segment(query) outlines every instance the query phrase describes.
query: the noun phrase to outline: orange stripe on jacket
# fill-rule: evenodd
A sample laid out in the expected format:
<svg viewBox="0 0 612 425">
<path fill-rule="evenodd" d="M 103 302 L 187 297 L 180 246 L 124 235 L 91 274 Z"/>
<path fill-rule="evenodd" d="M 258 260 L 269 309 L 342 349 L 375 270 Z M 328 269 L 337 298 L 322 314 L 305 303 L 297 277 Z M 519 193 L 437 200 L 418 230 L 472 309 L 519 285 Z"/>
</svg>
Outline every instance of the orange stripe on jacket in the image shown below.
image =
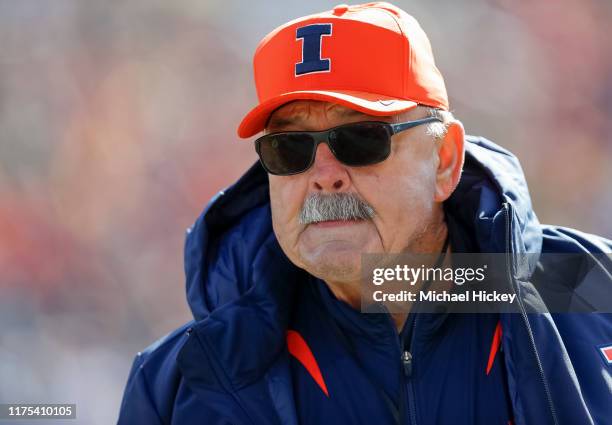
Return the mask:
<svg viewBox="0 0 612 425">
<path fill-rule="evenodd" d="M 497 325 L 495 329 L 491 346 L 488 361 L 486 372 L 487 376 L 491 370 L 497 353 L 501 345 L 502 330 L 501 321 L 498 321 Z"/>
<path fill-rule="evenodd" d="M 320 369 L 312 352 L 303 337 L 296 331 L 292 330 L 287 330 L 287 345 L 289 353 L 295 357 L 305 368 L 327 397 L 329 397 L 328 389 L 322 376 Z"/>
</svg>

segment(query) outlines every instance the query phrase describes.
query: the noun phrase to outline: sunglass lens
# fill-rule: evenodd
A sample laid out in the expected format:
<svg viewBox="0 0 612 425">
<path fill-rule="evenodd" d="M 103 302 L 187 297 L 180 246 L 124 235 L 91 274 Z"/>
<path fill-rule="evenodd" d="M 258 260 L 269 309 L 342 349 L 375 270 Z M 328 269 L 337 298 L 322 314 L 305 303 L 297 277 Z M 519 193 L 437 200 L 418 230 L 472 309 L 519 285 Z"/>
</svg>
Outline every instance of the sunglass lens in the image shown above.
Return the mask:
<svg viewBox="0 0 612 425">
<path fill-rule="evenodd" d="M 307 169 L 313 157 L 314 143 L 314 139 L 310 136 L 306 134 L 279 134 L 275 135 L 265 136 L 259 141 L 259 155 L 264 165 L 271 174 L 286 175 L 298 173 Z"/>
<path fill-rule="evenodd" d="M 390 150 L 390 134 L 385 126 L 377 123 L 364 123 L 360 124 L 349 125 L 336 129 L 335 136 L 330 138 L 330 144 L 337 158 L 346 165 L 353 166 L 361 166 L 374 164 L 383 161 L 389 156 Z"/>
</svg>

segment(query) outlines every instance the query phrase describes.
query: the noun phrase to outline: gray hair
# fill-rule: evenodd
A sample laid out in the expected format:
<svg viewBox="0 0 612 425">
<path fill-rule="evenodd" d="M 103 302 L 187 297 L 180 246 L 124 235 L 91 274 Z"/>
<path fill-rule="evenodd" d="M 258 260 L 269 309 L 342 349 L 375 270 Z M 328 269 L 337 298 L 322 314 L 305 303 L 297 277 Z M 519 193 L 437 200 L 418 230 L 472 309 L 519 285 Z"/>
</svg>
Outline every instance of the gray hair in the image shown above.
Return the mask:
<svg viewBox="0 0 612 425">
<path fill-rule="evenodd" d="M 442 122 L 435 122 L 427 124 L 427 134 L 433 137 L 434 139 L 439 140 L 443 139 L 446 135 L 450 124 L 455 118 L 452 113 L 452 112 L 426 106 L 421 106 L 426 110 L 430 116 L 439 118 Z"/>
<path fill-rule="evenodd" d="M 339 192 L 330 194 L 314 193 L 310 194 L 305 200 L 299 215 L 299 222 L 304 225 L 312 223 L 335 220 L 364 220 L 373 218 L 375 215 L 375 211 L 373 207 L 355 193 L 345 192 Z"/>
</svg>

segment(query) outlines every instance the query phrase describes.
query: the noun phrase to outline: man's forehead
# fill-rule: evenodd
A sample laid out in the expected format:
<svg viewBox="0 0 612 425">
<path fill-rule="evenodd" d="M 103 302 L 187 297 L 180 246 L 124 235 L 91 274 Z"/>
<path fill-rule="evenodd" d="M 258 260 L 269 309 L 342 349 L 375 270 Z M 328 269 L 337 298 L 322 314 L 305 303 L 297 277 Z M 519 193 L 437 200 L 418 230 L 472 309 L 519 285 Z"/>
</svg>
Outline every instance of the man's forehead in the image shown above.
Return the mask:
<svg viewBox="0 0 612 425">
<path fill-rule="evenodd" d="M 296 100 L 283 105 L 271 113 L 267 127 L 281 127 L 290 125 L 307 123 L 310 118 L 315 114 L 324 114 L 329 117 L 348 119 L 361 118 L 370 120 L 371 116 L 357 110 L 338 104 L 330 102 L 309 100 Z"/>
<path fill-rule="evenodd" d="M 287 103 L 281 106 L 271 113 L 271 119 L 276 117 L 301 119 L 299 118 L 306 118 L 316 112 L 324 112 L 328 114 L 333 114 L 339 116 L 352 116 L 367 115 L 357 110 L 335 103 L 322 101 L 308 100 L 296 100 Z"/>
</svg>

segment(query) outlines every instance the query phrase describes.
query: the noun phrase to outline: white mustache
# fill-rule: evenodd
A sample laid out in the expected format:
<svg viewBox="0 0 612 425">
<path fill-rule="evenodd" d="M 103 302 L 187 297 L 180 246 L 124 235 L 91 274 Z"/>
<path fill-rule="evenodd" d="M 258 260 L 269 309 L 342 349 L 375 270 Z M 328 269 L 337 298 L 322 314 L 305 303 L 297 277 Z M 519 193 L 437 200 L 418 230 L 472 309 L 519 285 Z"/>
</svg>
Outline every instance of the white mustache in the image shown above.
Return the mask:
<svg viewBox="0 0 612 425">
<path fill-rule="evenodd" d="M 299 223 L 306 225 L 312 223 L 335 220 L 362 220 L 372 219 L 375 215 L 375 209 L 355 193 L 343 193 L 322 194 L 314 193 L 308 196 L 305 200 L 299 215 Z"/>
</svg>

